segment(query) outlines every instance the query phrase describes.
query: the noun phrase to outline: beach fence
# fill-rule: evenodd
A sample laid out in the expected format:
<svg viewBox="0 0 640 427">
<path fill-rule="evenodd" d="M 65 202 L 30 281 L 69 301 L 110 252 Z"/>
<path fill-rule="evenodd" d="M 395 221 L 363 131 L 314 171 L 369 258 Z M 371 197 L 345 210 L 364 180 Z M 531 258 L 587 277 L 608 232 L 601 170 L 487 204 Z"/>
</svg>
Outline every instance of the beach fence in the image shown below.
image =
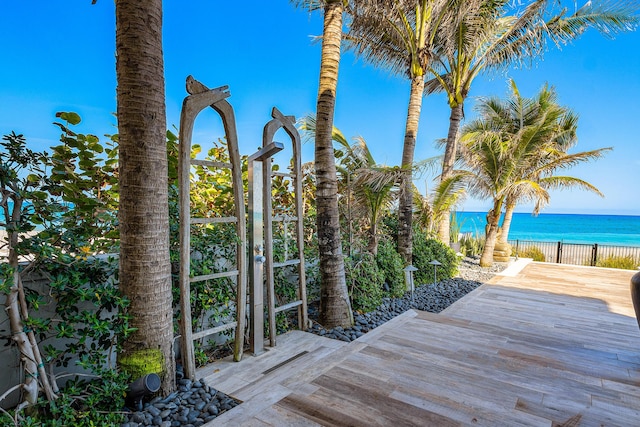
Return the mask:
<svg viewBox="0 0 640 427">
<path fill-rule="evenodd" d="M 640 268 L 640 247 L 632 246 L 622 246 L 591 244 L 578 244 L 558 242 L 533 241 L 525 240 L 509 240 L 509 243 L 512 247 L 514 256 L 524 256 L 531 257 L 533 253 L 544 254 L 544 262 L 592 266 L 596 266 L 600 261 L 612 258 L 629 258 L 635 260 Z"/>
</svg>

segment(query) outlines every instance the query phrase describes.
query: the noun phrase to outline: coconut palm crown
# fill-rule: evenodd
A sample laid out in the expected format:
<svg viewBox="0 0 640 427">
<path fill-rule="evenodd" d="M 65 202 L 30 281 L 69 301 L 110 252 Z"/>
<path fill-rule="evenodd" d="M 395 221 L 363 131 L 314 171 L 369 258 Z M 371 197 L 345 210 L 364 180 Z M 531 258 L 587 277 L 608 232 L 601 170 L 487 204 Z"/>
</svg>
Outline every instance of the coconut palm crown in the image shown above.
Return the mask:
<svg viewBox="0 0 640 427">
<path fill-rule="evenodd" d="M 565 151 L 576 143 L 577 116 L 569 109 L 558 104 L 555 90 L 546 86 L 532 99 L 521 97 L 515 83 L 511 80 L 511 94 L 507 100 L 496 98 L 481 99 L 477 107 L 479 117 L 462 128 L 460 155 L 463 163 L 473 176 L 469 183 L 469 191 L 476 196 L 493 199 L 493 205 L 487 215 L 486 242 L 480 260 L 482 266 L 492 265 L 494 247 L 498 237 L 500 216 L 506 204 L 514 206 L 519 201 L 536 200 L 536 212 L 550 199 L 549 189 L 577 187 L 601 194 L 594 186 L 579 178 L 554 175 L 557 170 L 567 168 L 579 163 L 601 157 L 610 147 L 572 154 Z"/>
<path fill-rule="evenodd" d="M 447 179 L 453 170 L 457 147 L 457 140 L 460 124 L 464 116 L 464 102 L 467 97 L 474 79 L 481 73 L 491 71 L 503 71 L 512 66 L 528 65 L 541 56 L 549 41 L 558 46 L 572 42 L 589 28 L 594 28 L 607 37 L 612 37 L 619 32 L 633 30 L 638 23 L 638 2 L 588 1 L 572 14 L 558 2 L 546 0 L 533 1 L 519 11 L 510 0 L 498 0 L 486 2 L 454 1 L 451 6 L 457 9 L 457 19 L 447 28 L 450 32 L 441 32 L 437 44 L 440 49 L 428 72 L 434 77 L 425 84 L 425 93 L 444 91 L 451 109 L 450 122 L 442 169 L 441 180 Z M 443 241 L 448 241 L 448 217 L 444 216 L 438 234 Z"/>
<path fill-rule="evenodd" d="M 388 69 L 393 73 L 408 77 L 411 82 L 401 165 L 405 174 L 399 205 L 398 250 L 408 265 L 412 261 L 412 225 L 413 206 L 411 165 L 413 165 L 426 73 L 433 59 L 438 32 L 448 24 L 451 17 L 449 13 L 451 0 L 362 0 L 355 3 L 351 15 L 352 20 L 346 40 L 349 47 L 366 61 Z"/>
</svg>

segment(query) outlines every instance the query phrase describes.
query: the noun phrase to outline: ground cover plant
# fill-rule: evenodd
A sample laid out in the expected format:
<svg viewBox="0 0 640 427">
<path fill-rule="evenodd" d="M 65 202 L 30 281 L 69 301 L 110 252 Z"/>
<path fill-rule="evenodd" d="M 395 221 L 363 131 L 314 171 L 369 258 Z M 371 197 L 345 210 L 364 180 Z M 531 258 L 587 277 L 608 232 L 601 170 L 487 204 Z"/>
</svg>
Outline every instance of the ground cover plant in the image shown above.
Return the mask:
<svg viewBox="0 0 640 427">
<path fill-rule="evenodd" d="M 518 252 L 518 256 L 525 258 L 532 258 L 534 262 L 535 261 L 544 262 L 546 258 L 545 259 L 545 255 L 541 249 L 535 246 L 531 246 L 522 251 Z"/>
<path fill-rule="evenodd" d="M 632 256 L 611 256 L 597 261 L 596 265 L 597 267 L 614 268 L 620 269 L 635 270 L 640 268 L 640 260 Z"/>
</svg>

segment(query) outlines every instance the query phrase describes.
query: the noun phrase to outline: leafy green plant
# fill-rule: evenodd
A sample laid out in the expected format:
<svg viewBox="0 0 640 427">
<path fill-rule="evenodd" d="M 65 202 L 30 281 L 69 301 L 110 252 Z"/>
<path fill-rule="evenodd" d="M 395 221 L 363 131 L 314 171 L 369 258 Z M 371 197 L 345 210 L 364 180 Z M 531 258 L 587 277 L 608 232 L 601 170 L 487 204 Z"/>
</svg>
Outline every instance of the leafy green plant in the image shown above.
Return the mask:
<svg viewBox="0 0 640 427">
<path fill-rule="evenodd" d="M 464 221 L 460 222 L 458 221 L 457 216 L 455 211 L 452 211 L 450 215 L 450 241 L 453 243 L 458 243 L 460 239 L 460 233 L 461 229 L 464 224 Z"/>
<path fill-rule="evenodd" d="M 401 255 L 397 251 L 393 242 L 388 239 L 384 239 L 379 242 L 378 251 L 376 258 L 376 262 L 384 277 L 384 282 L 388 287 L 387 296 L 394 297 L 402 297 L 406 291 L 406 284 L 404 278 L 403 263 Z"/>
<path fill-rule="evenodd" d="M 457 274 L 459 260 L 453 250 L 439 241 L 435 239 L 428 238 L 426 233 L 420 230 L 414 230 L 413 251 L 413 266 L 418 269 L 414 274 L 414 280 L 416 284 L 422 284 L 429 283 L 434 281 L 434 266 L 429 263 L 435 260 L 443 265 L 435 267 L 437 278 L 441 280 L 453 277 Z"/>
<path fill-rule="evenodd" d="M 77 133 L 70 128 L 80 123 L 80 117 L 74 113 L 57 113 L 63 123 L 55 123 L 62 131 L 60 145 L 53 147 L 53 154 L 32 152 L 23 136 L 12 133 L 3 138 L 0 162 L 1 209 L 0 228 L 4 227 L 9 254 L 0 271 L 0 290 L 7 295 L 11 337 L 26 336 L 29 349 L 18 343 L 19 351 L 30 361 L 25 365 L 25 399 L 17 408 L 13 417 L 14 421 L 28 424 L 35 419 L 39 425 L 90 425 L 81 420 L 97 420 L 96 415 L 120 409 L 121 404 L 114 391 L 121 397 L 126 378 L 112 368 L 121 340 L 132 331 L 127 313 L 128 301 L 118 293 L 115 265 L 107 259 L 97 259 L 94 254 L 114 249 L 116 245 L 117 169 L 115 159 L 117 139 L 113 139 L 106 149 L 95 136 Z M 72 361 L 95 379 L 89 382 L 72 378 L 64 389 L 58 390 L 54 366 L 68 367 Z M 24 280 L 34 272 L 48 282 L 43 289 L 24 287 Z M 47 305 L 55 314 L 42 315 L 39 311 Z M 26 385 L 30 378 L 39 377 L 39 381 Z M 26 418 L 21 410 L 26 407 L 30 415 Z M 45 399 L 33 399 L 39 397 L 39 390 L 44 393 Z M 106 414 L 102 419 L 116 419 Z"/>
<path fill-rule="evenodd" d="M 596 266 L 599 267 L 611 268 L 631 270 L 637 270 L 640 266 L 640 259 L 634 257 L 629 255 L 627 256 L 612 256 L 597 261 Z"/>
<path fill-rule="evenodd" d="M 544 262 L 546 258 L 544 252 L 539 248 L 535 246 L 531 246 L 522 251 L 518 252 L 518 256 L 524 258 L 530 258 L 534 260 L 532 261 Z"/>
<path fill-rule="evenodd" d="M 463 233 L 459 240 L 461 247 L 460 251 L 466 256 L 478 256 L 482 251 L 484 244 L 485 239 L 477 234 Z"/>
<path fill-rule="evenodd" d="M 379 269 L 374 257 L 368 253 L 365 253 L 345 258 L 345 268 L 347 285 L 351 299 L 353 309 L 365 312 L 372 311 L 382 302 L 383 292 L 382 286 L 384 279 L 384 273 Z"/>
<path fill-rule="evenodd" d="M 118 426 L 125 420 L 124 414 L 121 410 L 124 406 L 128 383 L 128 377 L 124 374 L 111 369 L 100 372 L 100 378 L 92 380 L 71 379 L 61 391 L 59 398 L 50 403 L 43 403 L 41 412 L 34 419 L 38 425 L 45 427 L 69 426 L 92 427 L 99 425 L 104 426 Z"/>
<path fill-rule="evenodd" d="M 235 265 L 238 237 L 234 224 L 222 223 L 192 224 L 191 229 L 191 246 L 190 275 L 195 276 L 212 274 L 235 269 Z M 193 165 L 191 173 L 190 209 L 193 217 L 218 217 L 235 215 L 231 172 L 227 169 Z M 235 315 L 236 281 L 229 277 L 191 282 L 191 317 L 193 330 L 202 330 L 227 322 Z M 178 157 L 179 148 L 177 136 L 173 132 L 167 131 L 167 151 L 169 162 L 168 184 L 169 188 L 170 238 L 170 255 L 172 266 L 174 313 L 175 329 L 182 315 L 177 305 L 180 300 L 180 293 L 178 281 L 179 263 L 179 230 Z M 225 163 L 230 163 L 224 141 L 219 140 L 206 152 L 205 159 Z M 200 352 L 196 355 L 197 363 L 205 363 L 208 357 L 206 352 L 210 350 L 210 345 L 205 345 L 204 341 L 197 343 Z M 196 144 L 192 148 L 191 157 L 195 158 L 202 151 L 202 147 Z M 242 160 L 243 177 L 246 185 L 246 171 L 247 165 L 245 156 Z"/>
</svg>

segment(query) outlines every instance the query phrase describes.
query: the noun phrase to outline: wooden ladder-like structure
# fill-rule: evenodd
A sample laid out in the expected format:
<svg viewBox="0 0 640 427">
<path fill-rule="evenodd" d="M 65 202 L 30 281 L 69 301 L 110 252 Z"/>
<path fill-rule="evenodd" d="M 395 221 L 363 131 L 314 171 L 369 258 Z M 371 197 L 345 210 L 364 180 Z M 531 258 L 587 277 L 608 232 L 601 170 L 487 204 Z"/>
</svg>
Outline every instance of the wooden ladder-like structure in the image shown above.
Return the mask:
<svg viewBox="0 0 640 427">
<path fill-rule="evenodd" d="M 249 158 L 249 245 L 253 254 L 252 265 L 249 270 L 251 318 L 250 349 L 255 355 L 264 352 L 263 283 L 266 288 L 269 335 L 270 345 L 276 346 L 276 313 L 297 308 L 299 329 L 305 330 L 308 326 L 304 249 L 302 184 L 301 140 L 295 125 L 295 117 L 285 116 L 277 109 L 273 107 L 272 114 L 273 119 L 266 124 L 263 131 L 263 148 Z M 297 299 L 276 308 L 274 269 L 296 265 L 298 276 Z M 273 215 L 272 194 L 272 179 L 276 176 L 292 179 L 295 198 L 295 215 Z M 294 223 L 297 252 L 292 259 L 288 259 L 288 250 L 285 248 L 285 259 L 281 262 L 274 262 L 273 223 L 283 221 L 284 231 L 283 239 L 286 247 L 288 230 L 287 223 Z M 272 170 L 270 156 L 283 149 L 284 145 L 272 140 L 279 129 L 284 130 L 291 140 L 292 150 L 292 173 L 277 172 Z"/>
<path fill-rule="evenodd" d="M 194 340 L 235 328 L 234 360 L 238 361 L 242 358 L 245 328 L 247 275 L 246 270 L 246 232 L 245 209 L 241 162 L 233 108 L 226 99 L 230 96 L 227 86 L 211 89 L 189 76 L 186 84 L 189 95 L 184 99 L 181 113 L 179 139 L 179 173 L 180 235 L 180 270 L 179 275 L 181 320 L 180 324 L 182 360 L 185 376 L 194 380 L 196 368 L 195 363 Z M 191 255 L 190 238 L 192 224 L 212 224 L 215 223 L 235 223 L 238 240 L 236 251 L 236 270 L 191 277 L 190 270 Z M 190 171 L 192 165 L 214 168 L 226 168 L 231 170 L 233 191 L 235 204 L 235 217 L 191 218 L 190 201 Z M 221 278 L 236 277 L 236 312 L 235 321 L 193 333 L 190 300 L 191 296 L 190 287 L 191 283 Z M 210 107 L 220 115 L 225 131 L 230 163 L 191 159 L 191 143 L 195 119 L 206 107 Z"/>
</svg>

